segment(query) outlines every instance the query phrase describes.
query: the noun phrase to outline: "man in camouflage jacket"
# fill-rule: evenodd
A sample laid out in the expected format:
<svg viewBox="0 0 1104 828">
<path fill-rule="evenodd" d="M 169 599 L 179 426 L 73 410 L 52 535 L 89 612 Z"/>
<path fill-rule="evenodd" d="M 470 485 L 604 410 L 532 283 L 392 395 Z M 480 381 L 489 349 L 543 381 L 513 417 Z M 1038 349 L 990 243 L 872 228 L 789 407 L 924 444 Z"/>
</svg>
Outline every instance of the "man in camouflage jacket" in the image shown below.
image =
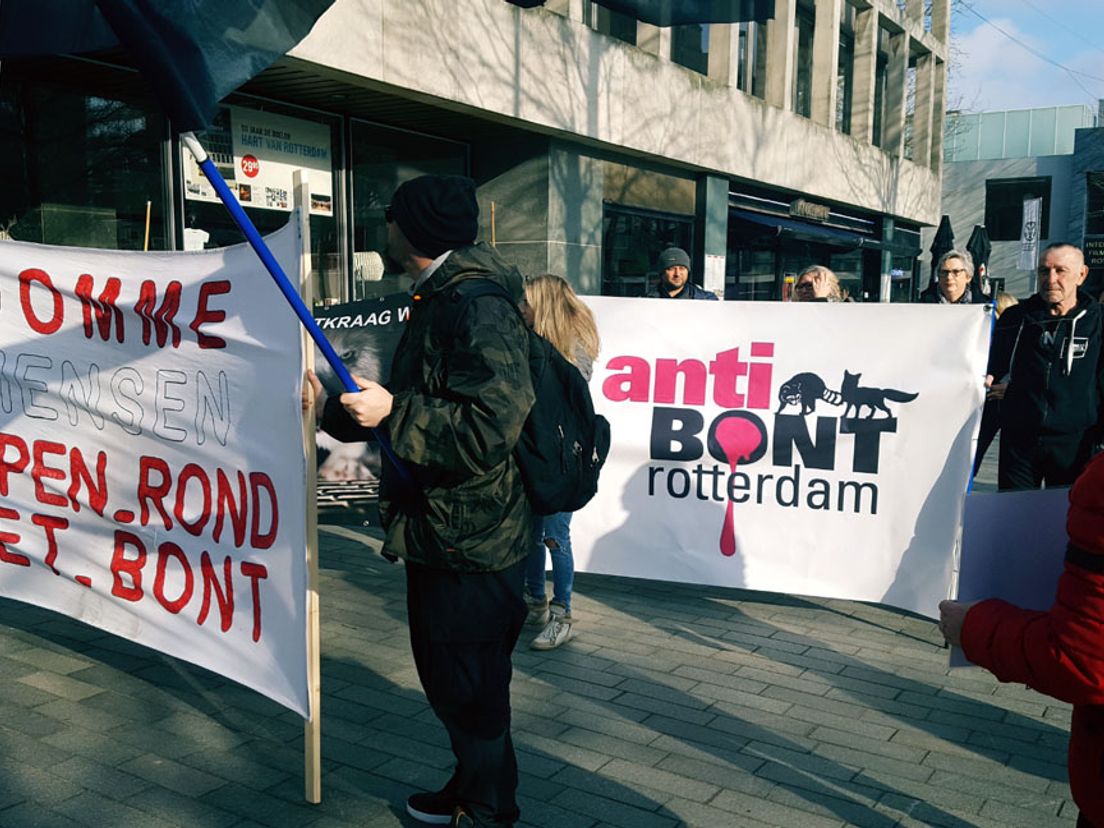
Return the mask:
<svg viewBox="0 0 1104 828">
<path fill-rule="evenodd" d="M 516 761 L 510 737 L 509 685 L 512 671 L 511 654 L 527 612 L 522 595 L 523 569 L 529 546 L 531 512 L 512 452 L 534 399 L 529 373 L 527 333 L 520 318 L 501 298 L 483 295 L 458 308 L 456 285 L 472 277 L 494 280 L 519 300 L 523 294 L 523 277 L 486 244 L 474 244 L 478 212 L 472 179 L 455 176 L 424 176 L 400 185 L 388 210 L 388 252 L 415 280 L 411 314 L 395 355 L 387 387 L 355 377 L 362 391 L 327 400 L 322 427 L 340 440 L 367 440 L 366 428 L 378 426 L 389 435 L 395 453 L 416 485 L 409 486 L 385 456 L 380 491 L 381 516 L 387 532 L 385 551 L 405 560 L 411 644 L 417 669 L 431 707 L 447 729 L 457 761 L 456 771 L 441 791 L 411 795 L 406 808 L 415 819 L 429 823 L 510 825 L 518 818 Z"/>
</svg>

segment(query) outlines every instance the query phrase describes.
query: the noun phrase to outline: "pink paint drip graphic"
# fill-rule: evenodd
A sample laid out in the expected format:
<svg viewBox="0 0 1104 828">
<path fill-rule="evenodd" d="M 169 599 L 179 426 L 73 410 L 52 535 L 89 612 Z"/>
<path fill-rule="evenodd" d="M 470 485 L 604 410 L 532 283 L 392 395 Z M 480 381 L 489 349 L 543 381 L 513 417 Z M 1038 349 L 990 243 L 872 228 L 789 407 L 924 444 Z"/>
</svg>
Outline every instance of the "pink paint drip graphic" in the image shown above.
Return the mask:
<svg viewBox="0 0 1104 828">
<path fill-rule="evenodd" d="M 751 458 L 761 445 L 763 436 L 758 427 L 750 421 L 742 417 L 730 417 L 717 424 L 714 436 L 729 463 L 732 473 L 736 472 L 739 462 L 744 462 Z M 733 556 L 737 550 L 737 546 L 734 521 L 734 502 L 729 498 L 727 505 L 725 517 L 720 538 L 720 551 L 725 556 Z"/>
</svg>

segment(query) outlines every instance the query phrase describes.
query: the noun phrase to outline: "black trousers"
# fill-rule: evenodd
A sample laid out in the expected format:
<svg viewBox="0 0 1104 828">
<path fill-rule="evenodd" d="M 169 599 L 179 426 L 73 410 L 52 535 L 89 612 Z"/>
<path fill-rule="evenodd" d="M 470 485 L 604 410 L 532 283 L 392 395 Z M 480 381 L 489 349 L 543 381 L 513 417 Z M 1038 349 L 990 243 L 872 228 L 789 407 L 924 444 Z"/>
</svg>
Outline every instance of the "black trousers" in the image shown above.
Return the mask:
<svg viewBox="0 0 1104 828">
<path fill-rule="evenodd" d="M 446 729 L 458 764 L 446 787 L 480 825 L 511 825 L 520 816 L 516 801 L 518 771 L 510 733 L 509 689 L 512 673 L 511 655 L 527 613 L 522 593 L 525 558 L 503 571 L 486 573 L 459 573 L 406 563 L 407 599 L 411 645 L 418 674 L 431 707 Z"/>
<path fill-rule="evenodd" d="M 978 442 L 973 467 L 974 477 L 978 474 L 986 453 L 1000 428 L 1000 400 L 987 400 L 984 404 L 982 417 L 980 422 Z"/>
<path fill-rule="evenodd" d="M 1093 437 L 1088 431 L 1060 434 L 1021 435 L 1011 432 L 1005 427 L 1001 437 L 998 473 L 998 489 L 1006 490 L 1038 489 L 1043 482 L 1049 487 L 1071 485 L 1080 474 L 1092 455 Z"/>
</svg>

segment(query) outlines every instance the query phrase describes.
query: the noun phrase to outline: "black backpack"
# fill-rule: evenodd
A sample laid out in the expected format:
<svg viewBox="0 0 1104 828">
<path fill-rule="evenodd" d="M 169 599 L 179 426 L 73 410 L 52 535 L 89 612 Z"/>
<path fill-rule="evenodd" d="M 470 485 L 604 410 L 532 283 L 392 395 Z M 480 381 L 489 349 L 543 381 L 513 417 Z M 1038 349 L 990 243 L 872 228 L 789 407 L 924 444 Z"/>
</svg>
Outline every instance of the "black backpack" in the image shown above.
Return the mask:
<svg viewBox="0 0 1104 828">
<path fill-rule="evenodd" d="M 610 445 L 610 426 L 606 418 L 595 412 L 587 381 L 576 367 L 562 356 L 550 342 L 527 327 L 529 339 L 529 366 L 535 399 L 514 452 L 532 510 L 539 515 L 576 511 L 588 503 L 597 491 L 599 472 L 607 457 Z M 505 300 L 521 319 L 520 309 L 505 288 L 487 278 L 465 279 L 451 292 L 455 326 L 469 303 L 480 296 L 496 296 Z"/>
</svg>

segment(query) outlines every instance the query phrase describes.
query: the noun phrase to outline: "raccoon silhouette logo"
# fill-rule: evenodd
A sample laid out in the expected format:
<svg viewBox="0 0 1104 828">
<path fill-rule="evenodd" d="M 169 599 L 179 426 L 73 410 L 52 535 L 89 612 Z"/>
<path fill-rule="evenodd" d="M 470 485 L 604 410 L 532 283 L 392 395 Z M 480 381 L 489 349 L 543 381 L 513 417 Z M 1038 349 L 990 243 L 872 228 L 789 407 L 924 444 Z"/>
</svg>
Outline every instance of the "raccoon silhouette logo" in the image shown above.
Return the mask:
<svg viewBox="0 0 1104 828">
<path fill-rule="evenodd" d="M 780 386 L 778 396 L 780 404 L 777 414 L 781 414 L 787 405 L 800 405 L 802 415 L 814 412 L 817 401 L 822 400 L 832 405 L 840 405 L 842 401 L 840 393 L 827 388 L 825 383 L 817 374 L 806 372 L 796 375 Z"/>
<path fill-rule="evenodd" d="M 844 408 L 843 417 L 870 419 L 874 418 L 876 410 L 884 411 L 888 417 L 893 417 L 892 413 L 886 405 L 886 401 L 905 403 L 910 402 L 918 397 L 918 393 L 909 393 L 894 389 L 887 389 L 858 386 L 862 373 L 853 374 L 845 370 L 840 392 Z M 869 411 L 865 418 L 860 416 L 864 406 L 868 407 Z"/>
</svg>

